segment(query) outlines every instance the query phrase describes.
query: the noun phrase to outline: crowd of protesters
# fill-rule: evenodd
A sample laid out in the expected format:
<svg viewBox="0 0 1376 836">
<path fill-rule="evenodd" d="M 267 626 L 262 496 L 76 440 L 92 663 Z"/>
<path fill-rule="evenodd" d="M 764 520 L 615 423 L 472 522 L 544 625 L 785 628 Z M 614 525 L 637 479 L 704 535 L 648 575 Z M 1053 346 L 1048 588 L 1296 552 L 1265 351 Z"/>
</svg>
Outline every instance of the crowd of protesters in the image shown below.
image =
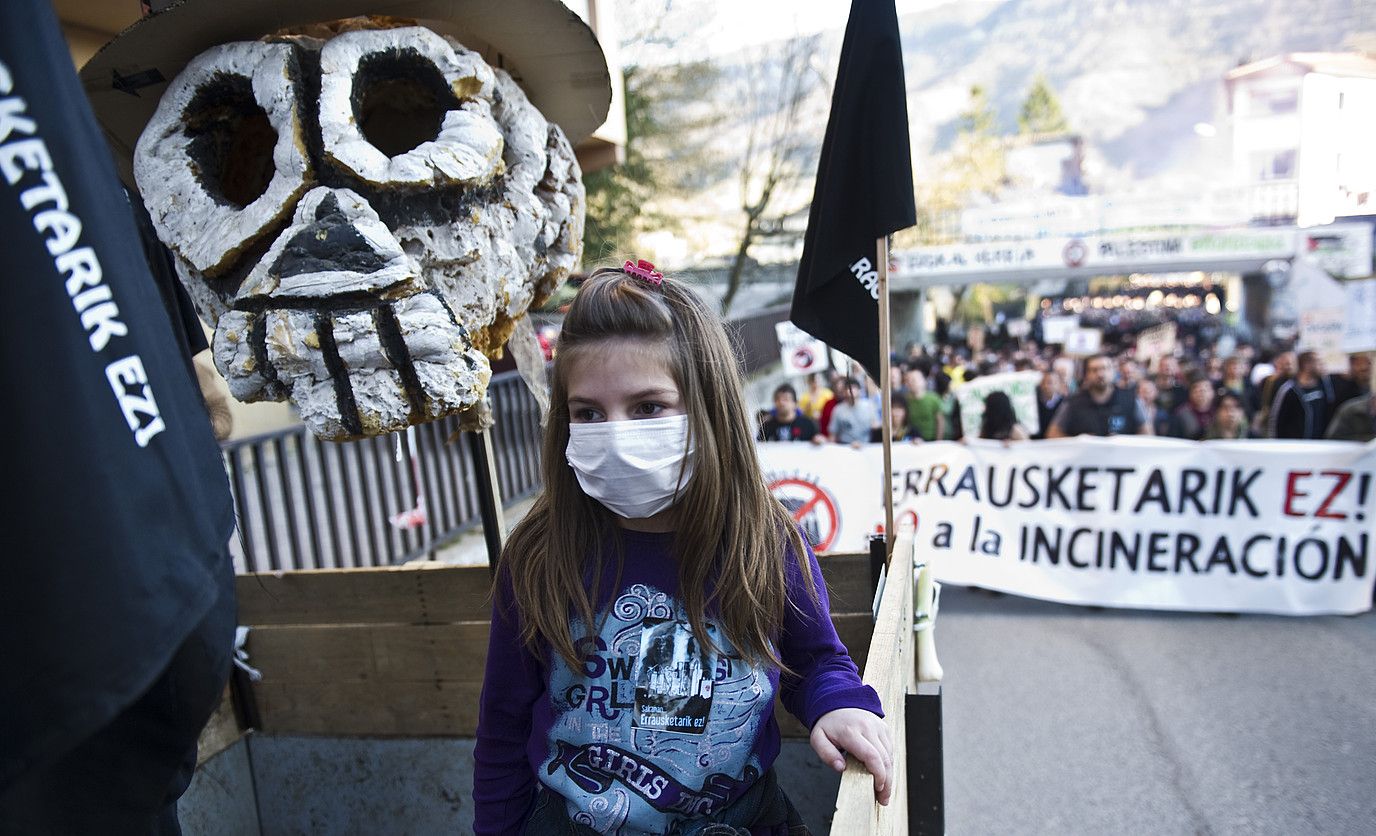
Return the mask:
<svg viewBox="0 0 1376 836">
<path fill-rule="evenodd" d="M 1188 343 L 1180 354 L 1140 360 L 1131 349 L 1076 360 L 1061 353 L 1058 348 L 1027 341 L 984 352 L 944 345 L 932 351 L 913 345 L 905 356 L 891 356 L 893 440 L 917 441 L 960 440 L 970 436 L 1007 441 L 1092 435 L 1143 434 L 1195 440 L 1264 438 L 1367 441 L 1376 438 L 1376 405 L 1371 354 L 1350 354 L 1346 371 L 1328 372 L 1317 353 L 1286 350 L 1263 353 L 1244 343 L 1226 355 Z M 838 371 L 808 375 L 802 395 L 789 383 L 775 389 L 773 409 L 761 411 L 761 440 L 856 444 L 881 440 L 882 392 L 856 365 L 849 376 Z M 1009 394 L 997 390 L 987 394 L 980 426 L 964 426 L 956 393 L 961 386 L 978 377 L 1013 371 L 1041 372 L 1037 393 L 1038 431 L 1031 433 L 1019 423 Z"/>
</svg>

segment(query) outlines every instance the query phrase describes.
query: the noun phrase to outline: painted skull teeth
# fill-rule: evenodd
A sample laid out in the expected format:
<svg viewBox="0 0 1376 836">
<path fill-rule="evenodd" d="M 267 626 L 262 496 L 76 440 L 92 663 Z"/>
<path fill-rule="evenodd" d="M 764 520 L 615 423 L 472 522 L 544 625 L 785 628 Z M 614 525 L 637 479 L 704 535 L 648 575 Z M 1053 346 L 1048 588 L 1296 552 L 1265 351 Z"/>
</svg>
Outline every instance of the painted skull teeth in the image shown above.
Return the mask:
<svg viewBox="0 0 1376 836">
<path fill-rule="evenodd" d="M 135 176 L 160 236 L 174 254 L 179 272 L 204 318 L 215 325 L 214 356 L 234 395 L 243 401 L 291 399 L 312 431 L 331 440 L 379 434 L 471 408 L 483 397 L 490 375 L 488 357 L 497 354 L 518 318 L 549 295 L 577 262 L 581 246 L 583 197 L 580 172 L 564 134 L 535 110 L 511 78 L 456 42 L 419 27 L 349 30 L 327 40 L 299 37 L 218 46 L 203 53 L 170 85 L 135 151 Z"/>
</svg>

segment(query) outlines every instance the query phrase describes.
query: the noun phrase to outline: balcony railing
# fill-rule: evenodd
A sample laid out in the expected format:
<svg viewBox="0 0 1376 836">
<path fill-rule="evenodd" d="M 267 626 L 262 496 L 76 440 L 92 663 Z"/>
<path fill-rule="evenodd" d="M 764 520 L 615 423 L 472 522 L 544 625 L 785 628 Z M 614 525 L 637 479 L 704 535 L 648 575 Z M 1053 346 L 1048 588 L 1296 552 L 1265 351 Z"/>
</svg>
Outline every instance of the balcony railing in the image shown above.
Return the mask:
<svg viewBox="0 0 1376 836">
<path fill-rule="evenodd" d="M 236 507 L 238 530 L 232 549 L 239 572 L 393 565 L 427 555 L 479 524 L 476 472 L 466 446 L 450 440 L 458 430 L 457 417 L 418 426 L 406 433 L 342 443 L 322 442 L 301 426 L 226 443 L 222 448 Z M 495 375 L 489 387 L 496 423 L 492 432 L 501 497 L 509 504 L 533 493 L 540 483 L 540 425 L 537 405 L 516 372 Z"/>
</svg>

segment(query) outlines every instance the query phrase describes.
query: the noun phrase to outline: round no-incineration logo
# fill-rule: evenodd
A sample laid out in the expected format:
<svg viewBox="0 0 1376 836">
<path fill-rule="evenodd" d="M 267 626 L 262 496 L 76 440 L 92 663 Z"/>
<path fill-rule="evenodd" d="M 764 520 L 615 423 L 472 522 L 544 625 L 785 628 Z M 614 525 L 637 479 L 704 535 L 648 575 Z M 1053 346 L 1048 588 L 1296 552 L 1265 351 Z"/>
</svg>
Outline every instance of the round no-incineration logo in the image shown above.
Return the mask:
<svg viewBox="0 0 1376 836">
<path fill-rule="evenodd" d="M 807 346 L 803 346 L 794 350 L 791 358 L 794 371 L 811 371 L 818 363 L 818 359 L 811 348 Z"/>
<path fill-rule="evenodd" d="M 784 478 L 773 481 L 769 486 L 772 494 L 792 515 L 816 552 L 827 552 L 836 541 L 840 528 L 840 517 L 835 500 L 815 482 L 799 478 Z"/>
</svg>

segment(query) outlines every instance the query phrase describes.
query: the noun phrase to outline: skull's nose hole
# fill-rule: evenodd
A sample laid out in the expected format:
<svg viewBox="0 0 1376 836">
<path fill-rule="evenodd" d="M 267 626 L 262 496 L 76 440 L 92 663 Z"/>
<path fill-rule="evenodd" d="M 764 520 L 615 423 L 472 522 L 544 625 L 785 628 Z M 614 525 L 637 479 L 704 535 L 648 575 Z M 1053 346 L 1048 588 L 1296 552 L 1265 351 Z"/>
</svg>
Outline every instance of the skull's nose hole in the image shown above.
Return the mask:
<svg viewBox="0 0 1376 836">
<path fill-rule="evenodd" d="M 275 172 L 273 156 L 277 135 L 266 113 L 254 98 L 250 78 L 221 73 L 199 88 L 184 113 L 185 131 L 190 140 L 188 153 L 198 172 L 200 181 L 207 192 L 223 203 L 245 207 L 265 193 Z"/>
<path fill-rule="evenodd" d="M 355 118 L 363 135 L 371 144 L 388 157 L 400 155 L 438 137 L 446 111 L 457 107 L 458 101 L 439 70 L 430 60 L 413 50 L 389 50 L 368 55 L 361 60 L 354 81 L 352 98 Z"/>
</svg>

